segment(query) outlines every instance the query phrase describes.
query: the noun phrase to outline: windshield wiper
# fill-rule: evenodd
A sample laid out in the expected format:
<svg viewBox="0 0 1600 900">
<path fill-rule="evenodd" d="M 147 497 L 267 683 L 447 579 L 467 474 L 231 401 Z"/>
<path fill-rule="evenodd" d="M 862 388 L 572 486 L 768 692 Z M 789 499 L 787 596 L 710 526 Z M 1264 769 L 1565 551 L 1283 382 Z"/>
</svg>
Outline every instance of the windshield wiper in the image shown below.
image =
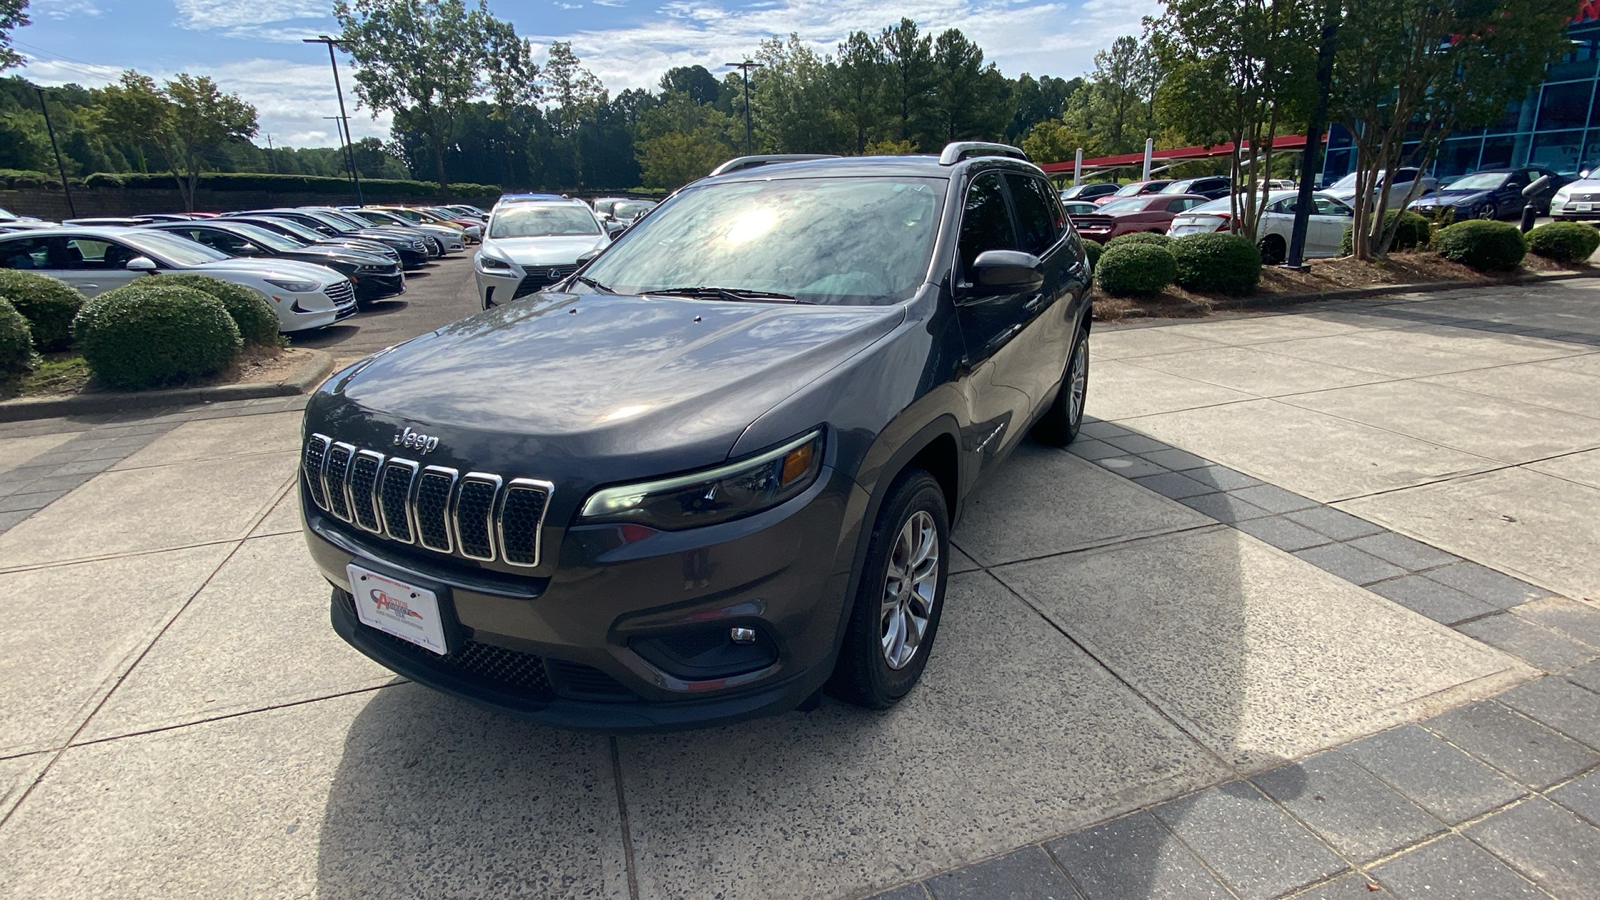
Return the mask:
<svg viewBox="0 0 1600 900">
<path fill-rule="evenodd" d="M 659 289 L 641 292 L 641 296 L 668 295 L 739 302 L 746 301 L 788 302 L 800 302 L 793 296 L 781 293 L 707 286 Z"/>
<path fill-rule="evenodd" d="M 582 275 L 572 275 L 571 280 L 580 283 L 607 294 L 614 294 L 617 293 L 605 285 L 594 280 Z"/>
</svg>

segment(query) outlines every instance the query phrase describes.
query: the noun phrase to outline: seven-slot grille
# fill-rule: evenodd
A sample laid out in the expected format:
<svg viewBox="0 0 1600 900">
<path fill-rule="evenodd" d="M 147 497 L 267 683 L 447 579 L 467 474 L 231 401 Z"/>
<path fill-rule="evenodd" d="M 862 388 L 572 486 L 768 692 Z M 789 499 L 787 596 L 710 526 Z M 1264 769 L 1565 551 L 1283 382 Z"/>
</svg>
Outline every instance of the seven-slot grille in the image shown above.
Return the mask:
<svg viewBox="0 0 1600 900">
<path fill-rule="evenodd" d="M 526 273 L 514 292 L 513 300 L 538 291 L 567 277 L 575 272 L 579 266 L 575 263 L 551 266 L 524 266 Z"/>
<path fill-rule="evenodd" d="M 333 284 L 328 285 L 325 289 L 325 293 L 332 300 L 336 307 L 355 302 L 355 289 L 349 280 L 345 279 Z"/>
<path fill-rule="evenodd" d="M 305 445 L 303 464 L 309 494 L 318 508 L 361 529 L 406 544 L 486 562 L 502 560 L 511 565 L 529 567 L 539 565 L 540 535 L 551 489 L 548 482 L 519 478 L 506 481 L 498 475 L 431 466 L 338 442 L 320 434 L 312 434 Z"/>
</svg>

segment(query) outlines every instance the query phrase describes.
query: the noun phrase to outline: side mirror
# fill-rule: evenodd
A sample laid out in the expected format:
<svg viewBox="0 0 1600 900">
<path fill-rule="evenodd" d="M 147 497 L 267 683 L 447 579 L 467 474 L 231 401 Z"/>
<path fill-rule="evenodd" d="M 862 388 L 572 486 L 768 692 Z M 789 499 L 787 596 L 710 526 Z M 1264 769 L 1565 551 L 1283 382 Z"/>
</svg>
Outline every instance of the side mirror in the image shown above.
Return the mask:
<svg viewBox="0 0 1600 900">
<path fill-rule="evenodd" d="M 581 267 L 599 256 L 601 252 L 598 248 L 587 252 L 581 255 L 576 259 L 576 263 Z"/>
<path fill-rule="evenodd" d="M 1521 190 L 1522 196 L 1526 198 L 1532 198 L 1543 191 L 1546 186 L 1550 183 L 1551 177 L 1545 174 Z"/>
<path fill-rule="evenodd" d="M 605 223 L 605 228 L 607 232 L 611 237 L 615 237 L 627 229 L 629 224 L 616 219 L 607 219 Z"/>
<path fill-rule="evenodd" d="M 126 270 L 144 274 L 155 274 L 158 268 L 156 263 L 148 257 L 144 256 L 137 256 L 128 260 L 125 265 Z"/>
<path fill-rule="evenodd" d="M 981 297 L 1027 292 L 1036 290 L 1043 286 L 1044 281 L 1042 260 L 1026 252 L 1010 250 L 990 250 L 980 254 L 974 262 L 969 273 L 973 284 L 967 291 L 968 296 Z"/>
</svg>

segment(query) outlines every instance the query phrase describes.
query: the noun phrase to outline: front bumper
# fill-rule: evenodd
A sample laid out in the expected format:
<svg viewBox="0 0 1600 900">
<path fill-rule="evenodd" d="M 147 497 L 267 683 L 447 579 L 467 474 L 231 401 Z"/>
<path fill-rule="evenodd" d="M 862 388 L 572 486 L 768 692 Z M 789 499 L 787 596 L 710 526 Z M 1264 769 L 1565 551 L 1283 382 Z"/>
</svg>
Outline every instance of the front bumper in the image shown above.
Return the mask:
<svg viewBox="0 0 1600 900">
<path fill-rule="evenodd" d="M 363 273 L 350 277 L 355 286 L 357 299 L 363 301 L 377 300 L 406 293 L 405 275 L 398 269 L 391 273 L 368 274 Z"/>
<path fill-rule="evenodd" d="M 565 728 L 618 732 L 673 729 L 736 721 L 792 709 L 821 687 L 831 672 L 850 572 L 835 570 L 842 538 L 849 479 L 826 469 L 816 485 L 786 504 L 745 519 L 690 531 L 662 532 L 637 543 L 617 545 L 614 527 L 592 526 L 561 532 L 555 564 L 520 577 L 473 566 L 456 558 L 432 557 L 360 532 L 320 512 L 302 487 L 305 533 L 314 561 L 334 588 L 331 615 L 336 632 L 359 651 L 405 677 L 492 708 Z M 451 653 L 444 658 L 360 623 L 350 599 L 347 566 L 352 563 L 437 592 Z M 716 669 L 685 663 L 682 648 L 704 648 L 737 626 L 753 628 L 760 636 L 748 661 Z"/>
<path fill-rule="evenodd" d="M 480 301 L 480 308 L 484 309 L 510 302 L 514 297 L 523 277 L 520 268 L 514 266 L 508 271 L 486 271 L 474 264 L 475 283 Z"/>
</svg>

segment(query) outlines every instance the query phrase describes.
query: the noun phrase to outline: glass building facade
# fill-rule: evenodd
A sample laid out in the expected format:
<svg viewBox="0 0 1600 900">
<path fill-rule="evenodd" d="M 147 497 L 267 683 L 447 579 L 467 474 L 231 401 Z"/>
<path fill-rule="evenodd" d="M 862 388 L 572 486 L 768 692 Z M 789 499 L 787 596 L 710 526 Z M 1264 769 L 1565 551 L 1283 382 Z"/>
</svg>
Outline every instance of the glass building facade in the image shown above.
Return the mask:
<svg viewBox="0 0 1600 900">
<path fill-rule="evenodd" d="M 1600 16 L 1600 2 L 1585 2 L 1567 31 L 1573 43 L 1565 59 L 1548 67 L 1545 82 L 1526 99 L 1510 106 L 1500 120 L 1489 127 L 1461 130 L 1441 146 L 1431 172 L 1443 181 L 1479 169 L 1534 165 L 1570 175 L 1589 169 L 1600 169 Z M 1339 125 L 1330 128 L 1322 183 L 1329 184 L 1354 168 L 1354 150 L 1349 132 Z"/>
</svg>

